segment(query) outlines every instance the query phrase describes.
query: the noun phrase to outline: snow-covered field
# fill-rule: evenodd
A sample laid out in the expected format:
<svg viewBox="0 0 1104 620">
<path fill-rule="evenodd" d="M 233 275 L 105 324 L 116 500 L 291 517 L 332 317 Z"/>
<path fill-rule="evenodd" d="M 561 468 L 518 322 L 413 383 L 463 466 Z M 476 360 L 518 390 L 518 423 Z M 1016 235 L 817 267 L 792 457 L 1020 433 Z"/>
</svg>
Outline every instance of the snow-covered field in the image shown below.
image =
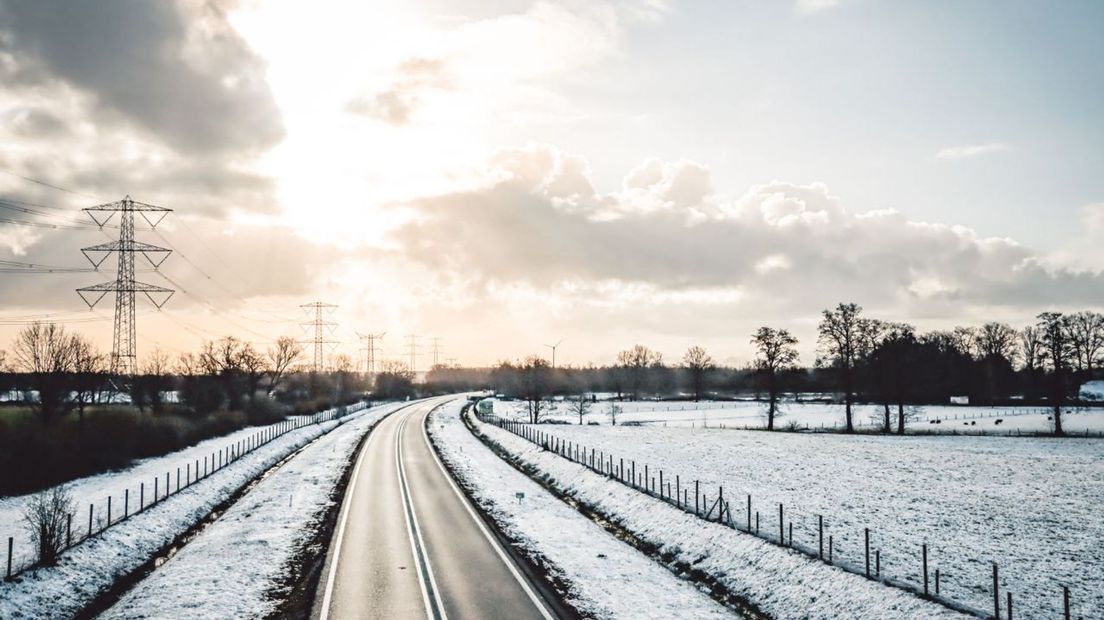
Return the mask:
<svg viewBox="0 0 1104 620">
<path fill-rule="evenodd" d="M 195 462 L 199 462 L 202 471 L 205 459 L 261 432 L 278 428 L 281 424 L 248 427 L 226 435 L 206 440 L 187 448 L 161 456 L 138 460 L 126 468 L 77 479 L 59 486 L 70 493 L 77 512 L 73 520 L 74 540 L 87 533 L 89 505 L 95 504 L 95 517 L 94 530 L 98 531 L 106 518 L 108 497 L 112 498 L 112 523 L 123 514 L 126 494 L 129 489 L 129 512 L 134 513 L 141 500 L 141 484 L 145 484 L 145 503 L 149 504 L 153 497 L 155 479 L 157 478 L 159 498 L 165 494 L 165 474 L 170 473 L 169 485 L 175 492 L 177 483 L 176 468 L 182 469 L 180 485 L 186 487 L 189 470 L 192 481 L 196 477 Z M 33 494 L 18 496 L 0 497 L 0 536 L 5 543 L 8 537 L 13 537 L 13 571 L 36 561 L 36 551 L 24 526 L 23 511 Z"/>
<path fill-rule="evenodd" d="M 963 618 L 963 615 L 900 590 L 890 588 L 721 525 L 705 521 L 544 450 L 508 432 L 479 422 L 480 431 L 579 501 L 591 505 L 677 561 L 708 574 L 773 618 L 835 619 L 841 617 L 871 619 Z M 632 599 L 636 616 L 646 609 L 645 588 L 640 588 L 599 566 L 588 578 L 598 582 L 599 587 L 616 587 Z M 549 526 L 537 527 L 532 536 L 543 544 L 567 544 L 584 548 L 591 543 L 577 544 L 572 535 Z M 490 481 L 485 484 L 500 496 L 496 503 L 509 504 L 511 487 Z M 663 617 L 695 617 L 692 613 L 681 611 Z M 574 428 L 598 433 L 606 430 Z M 543 427 L 552 432 L 559 427 Z M 723 461 L 724 451 L 716 455 Z M 647 432 L 655 429 L 631 429 Z"/>
<path fill-rule="evenodd" d="M 264 618 L 276 611 L 281 600 L 279 589 L 296 555 L 309 541 L 332 502 L 330 496 L 361 437 L 383 417 L 407 403 L 397 403 L 377 407 L 319 439 L 261 481 L 214 522 L 100 617 L 107 618 Z"/>
<path fill-rule="evenodd" d="M 668 481 L 679 475 L 684 486 L 696 479 L 714 496 L 721 485 L 742 523 L 747 493 L 753 497 L 753 510 L 761 512 L 763 531 L 778 532 L 778 503 L 784 503 L 787 522 L 793 519 L 796 542 L 817 547 L 817 515 L 825 516 L 826 534 L 834 536 L 836 557 L 860 564 L 864 560 L 863 527 L 872 529 L 872 549 L 880 550 L 883 574 L 922 584 L 920 545 L 928 543 L 931 569 L 941 570 L 943 595 L 981 609 L 992 609 L 991 562 L 1000 565 L 1002 590 L 1010 590 L 1023 617 L 1060 617 L 1063 583 L 1071 588 L 1075 613 L 1087 618 L 1104 618 L 1104 440 L 1000 437 L 893 436 L 774 433 L 687 428 L 542 425 L 541 431 L 636 464 L 638 472 L 646 462 L 653 473 L 662 468 Z"/>
<path fill-rule="evenodd" d="M 1040 433 L 1053 431 L 1049 418 L 1052 413 L 1045 407 L 912 406 L 907 408 L 910 418 L 906 432 L 932 433 L 991 434 Z M 699 402 L 641 402 L 618 402 L 621 410 L 616 423 L 703 428 L 766 428 L 765 403 L 747 401 Z M 800 429 L 842 429 L 844 425 L 844 407 L 838 404 L 785 402 L 781 406 L 781 415 L 775 419 L 776 429 L 784 429 L 792 425 Z M 1104 433 L 1104 408 L 1070 408 L 1063 418 L 1064 428 L 1068 433 Z M 861 429 L 879 429 L 883 422 L 883 408 L 879 405 L 864 405 L 853 406 L 853 421 Z M 502 417 L 523 420 L 527 415 L 526 403 L 522 401 L 504 401 L 494 400 L 494 413 Z M 610 425 L 609 403 L 600 401 L 592 405 L 589 413 L 584 416 L 584 424 Z M 578 416 L 571 413 L 569 403 L 557 402 L 544 419 L 578 424 Z M 890 408 L 894 427 L 896 423 L 896 408 Z"/>
<path fill-rule="evenodd" d="M 115 525 L 63 554 L 57 566 L 29 571 L 12 582 L 0 582 L 0 618 L 72 617 L 113 584 L 118 576 L 132 571 L 202 518 L 244 484 L 311 441 L 341 425 L 356 419 L 371 409 L 352 414 L 338 421 L 311 424 L 288 433 L 245 455 L 230 465 L 171 496 L 160 503 Z"/>
<path fill-rule="evenodd" d="M 500 459 L 469 432 L 460 419 L 459 413 L 464 401 L 453 401 L 432 414 L 429 427 L 443 458 L 458 475 L 462 485 L 473 492 L 479 504 L 527 555 L 534 558 L 551 573 L 570 584 L 569 603 L 593 618 L 629 619 L 689 617 L 694 618 L 730 618 L 733 613 L 669 571 L 613 536 Z M 518 500 L 515 493 L 523 493 L 525 498 Z"/>
</svg>

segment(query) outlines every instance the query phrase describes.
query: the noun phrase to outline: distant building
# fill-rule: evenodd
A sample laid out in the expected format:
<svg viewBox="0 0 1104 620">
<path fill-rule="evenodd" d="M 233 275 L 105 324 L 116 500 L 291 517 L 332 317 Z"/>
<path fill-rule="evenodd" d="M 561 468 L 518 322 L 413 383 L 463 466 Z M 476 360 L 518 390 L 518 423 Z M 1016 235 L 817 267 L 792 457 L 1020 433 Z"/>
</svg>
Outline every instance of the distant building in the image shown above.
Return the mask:
<svg viewBox="0 0 1104 620">
<path fill-rule="evenodd" d="M 949 403 L 955 405 L 969 405 L 970 403 L 968 394 L 961 396 L 950 396 Z"/>
</svg>

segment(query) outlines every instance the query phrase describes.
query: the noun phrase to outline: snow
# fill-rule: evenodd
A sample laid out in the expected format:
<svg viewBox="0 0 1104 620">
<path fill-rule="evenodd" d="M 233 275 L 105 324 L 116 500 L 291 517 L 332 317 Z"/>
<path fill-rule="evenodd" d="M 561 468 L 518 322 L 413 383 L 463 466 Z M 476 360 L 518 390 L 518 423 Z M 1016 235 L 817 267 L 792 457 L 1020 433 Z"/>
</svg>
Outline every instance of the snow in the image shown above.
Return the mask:
<svg viewBox="0 0 1104 620">
<path fill-rule="evenodd" d="M 57 566 L 29 571 L 10 583 L 0 582 L 0 618 L 40 618 L 47 609 L 52 617 L 71 617 L 111 586 L 118 576 L 132 571 L 206 515 L 239 488 L 314 439 L 364 414 L 362 410 L 340 420 L 308 425 L 285 434 L 154 506 L 110 527 L 102 533 L 64 553 Z M 166 469 L 168 464 L 161 462 L 154 472 Z M 173 458 L 172 467 L 183 463 Z"/>
<path fill-rule="evenodd" d="M 458 416 L 464 401 L 454 401 L 433 412 L 430 421 L 430 431 L 443 459 L 457 474 L 462 486 L 474 493 L 475 499 L 525 554 L 570 585 L 568 602 L 591 617 L 636 619 L 685 617 L 694 618 L 731 618 L 732 612 L 652 560 L 609 534 L 603 529 L 500 459 L 469 432 Z M 516 494 L 525 493 L 519 502 Z"/>
<path fill-rule="evenodd" d="M 105 618 L 223 618 L 266 617 L 275 612 L 281 600 L 276 593 L 296 556 L 309 541 L 332 504 L 331 495 L 360 440 L 379 420 L 406 403 L 396 403 L 375 408 L 319 439 L 261 481 L 215 521 L 101 616 Z"/>
<path fill-rule="evenodd" d="M 1000 565 L 1002 589 L 1013 591 L 1014 605 L 1027 617 L 1059 617 L 1063 583 L 1071 587 L 1075 616 L 1104 618 L 1104 520 L 1099 515 L 1104 502 L 1104 439 L 1011 437 L 894 436 L 784 433 L 658 427 L 541 426 L 541 431 L 635 463 L 639 472 L 647 462 L 653 473 L 661 468 L 669 481 L 679 475 L 684 486 L 697 478 L 713 497 L 721 485 L 742 524 L 747 493 L 753 497 L 753 510 L 762 511 L 763 531 L 773 534 L 778 528 L 777 505 L 784 503 L 787 521 L 793 519 L 795 540 L 816 548 L 817 515 L 825 515 L 826 533 L 834 536 L 836 556 L 860 565 L 864 559 L 863 527 L 872 529 L 872 549 L 880 549 L 884 574 L 922 585 L 920 544 L 928 543 L 931 569 L 941 568 L 942 595 L 981 609 L 992 609 L 991 561 Z"/>
<path fill-rule="evenodd" d="M 1079 397 L 1084 400 L 1099 401 L 1104 400 L 1104 381 L 1096 380 L 1085 382 L 1080 388 L 1079 393 Z"/>
<path fill-rule="evenodd" d="M 938 618 L 962 618 L 966 616 L 903 591 L 885 586 L 721 525 L 703 520 L 558 456 L 497 427 L 479 423 L 479 428 L 517 458 L 576 499 L 594 507 L 643 539 L 658 546 L 661 552 L 710 575 L 772 617 L 822 619 L 842 617 L 893 619 Z M 543 427 L 557 432 L 563 427 Z M 601 431 L 585 428 L 575 430 Z"/>
<path fill-rule="evenodd" d="M 1008 434 L 1049 432 L 1053 430 L 1049 417 L 1053 414 L 1048 407 L 1028 407 L 932 406 L 907 406 L 911 418 L 905 429 L 911 433 Z M 732 428 L 766 428 L 765 403 L 745 401 L 659 402 L 637 401 L 618 403 L 622 410 L 618 418 L 618 424 Z M 844 408 L 841 404 L 821 403 L 799 403 L 788 401 L 781 403 L 781 415 L 775 419 L 776 428 L 785 429 L 793 425 L 798 429 L 842 429 L 844 425 Z M 1104 409 L 1068 407 L 1063 418 L 1064 429 L 1069 433 L 1104 433 Z M 861 430 L 876 430 L 882 428 L 884 411 L 881 405 L 858 404 L 853 406 L 853 422 Z M 525 420 L 527 416 L 526 402 L 495 400 L 494 414 L 510 419 Z M 600 401 L 593 404 L 584 419 L 585 424 L 609 425 L 609 402 Z M 541 419 L 578 424 L 578 417 L 572 414 L 568 403 L 557 402 L 551 412 Z M 896 407 L 891 407 L 892 423 L 896 426 Z"/>
<path fill-rule="evenodd" d="M 181 486 L 186 486 L 187 468 L 191 463 L 193 480 L 195 475 L 194 464 L 198 459 L 201 465 L 215 453 L 266 430 L 279 428 L 280 424 L 248 427 L 229 434 L 203 441 L 193 446 L 161 456 L 137 460 L 129 467 L 82 478 L 63 483 L 60 487 L 69 492 L 74 501 L 76 512 L 73 523 L 74 539 L 86 533 L 89 504 L 96 504 L 96 530 L 106 515 L 107 498 L 112 497 L 113 521 L 122 515 L 126 490 L 130 490 L 130 512 L 134 511 L 140 500 L 140 484 L 145 483 L 145 498 L 147 505 L 152 499 L 154 479 L 158 480 L 160 494 L 164 494 L 165 473 L 169 471 L 171 488 L 176 489 L 176 469 L 182 468 Z M 34 494 L 19 496 L 0 497 L 0 538 L 6 542 L 8 537 L 14 537 L 13 558 L 13 571 L 30 564 L 37 559 L 36 551 L 24 527 L 23 508 Z"/>
</svg>

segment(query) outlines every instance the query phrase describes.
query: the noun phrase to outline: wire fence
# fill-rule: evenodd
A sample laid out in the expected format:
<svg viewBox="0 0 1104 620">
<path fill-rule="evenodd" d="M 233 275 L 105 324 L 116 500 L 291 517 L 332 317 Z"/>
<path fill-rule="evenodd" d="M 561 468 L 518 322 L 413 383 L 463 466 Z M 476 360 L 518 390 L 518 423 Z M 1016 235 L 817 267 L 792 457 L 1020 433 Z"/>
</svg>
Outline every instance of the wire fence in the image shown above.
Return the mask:
<svg viewBox="0 0 1104 620">
<path fill-rule="evenodd" d="M 340 419 L 369 407 L 369 403 L 359 402 L 351 405 L 333 408 L 308 416 L 296 416 L 258 430 L 212 451 L 210 455 L 176 463 L 175 468 L 168 467 L 163 476 L 157 475 L 147 480 L 129 484 L 123 491 L 121 505 L 117 500 L 117 494 L 109 495 L 104 501 L 89 503 L 85 513 L 82 507 L 66 516 L 64 537 L 58 555 L 153 507 L 167 499 L 233 464 L 237 461 L 287 434 L 309 426 Z M 29 544 L 28 548 L 18 549 L 15 545 L 15 536 L 8 536 L 6 543 L 6 563 L 5 580 L 10 580 L 41 563 L 40 550 Z"/>
<path fill-rule="evenodd" d="M 751 495 L 726 494 L 724 487 L 704 488 L 700 482 L 610 453 L 560 438 L 531 424 L 506 419 L 493 414 L 480 412 L 478 416 L 481 421 L 498 427 L 573 462 L 706 521 L 718 523 L 784 548 L 791 549 L 851 573 L 910 592 L 954 610 L 981 618 L 1012 619 L 1014 602 L 1011 589 L 1001 589 L 999 565 L 990 562 L 992 583 L 965 583 L 955 584 L 963 591 L 991 593 L 992 606 L 987 611 L 953 598 L 948 594 L 949 576 L 942 572 L 927 543 L 907 545 L 916 550 L 913 558 L 894 558 L 891 570 L 880 544 L 884 538 L 868 527 L 858 534 L 832 531 L 823 515 L 802 514 L 780 503 L 767 506 L 755 504 Z M 1070 587 L 1063 585 L 1057 595 L 1064 620 L 1072 620 Z M 858 553 L 844 551 L 859 546 Z M 795 539 L 795 533 L 800 535 L 801 542 Z"/>
</svg>

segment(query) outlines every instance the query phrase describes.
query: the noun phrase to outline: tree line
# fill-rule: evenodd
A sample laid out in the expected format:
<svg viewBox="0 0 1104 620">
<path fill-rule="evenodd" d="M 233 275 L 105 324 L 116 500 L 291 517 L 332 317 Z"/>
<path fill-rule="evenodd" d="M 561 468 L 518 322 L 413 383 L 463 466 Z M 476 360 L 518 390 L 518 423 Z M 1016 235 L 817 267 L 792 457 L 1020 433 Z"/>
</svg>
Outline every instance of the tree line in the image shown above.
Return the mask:
<svg viewBox="0 0 1104 620">
<path fill-rule="evenodd" d="M 762 326 L 748 339 L 755 353 L 753 361 L 744 368 L 723 368 L 701 346 L 691 346 L 675 364 L 667 364 L 660 353 L 640 343 L 618 353 L 615 365 L 554 368 L 540 355 L 516 362 L 504 361 L 482 375 L 467 373 L 468 388 L 482 384 L 508 396 L 527 401 L 530 421 L 539 421 L 547 412 L 550 398 L 566 399 L 576 411 L 583 394 L 611 393 L 616 399 L 728 397 L 751 392 L 764 401 L 768 429 L 774 430 L 782 395 L 792 392 L 833 394 L 843 403 L 846 432 L 854 432 L 854 404 L 871 403 L 882 405 L 882 431 L 904 433 L 910 405 L 946 404 L 954 397 L 966 397 L 971 404 L 1045 404 L 1051 406 L 1055 434 L 1062 434 L 1062 406 L 1077 398 L 1078 386 L 1098 376 L 1104 347 L 1104 314 L 1088 311 L 1072 313 L 1043 312 L 1034 323 L 1018 328 L 999 322 L 924 332 L 909 324 L 868 317 L 856 303 L 841 303 L 822 312 L 817 331 L 816 359 L 810 366 L 799 365 L 798 340 L 788 329 Z M 462 384 L 462 379 L 443 371 L 437 378 L 431 370 L 429 379 Z"/>
</svg>

